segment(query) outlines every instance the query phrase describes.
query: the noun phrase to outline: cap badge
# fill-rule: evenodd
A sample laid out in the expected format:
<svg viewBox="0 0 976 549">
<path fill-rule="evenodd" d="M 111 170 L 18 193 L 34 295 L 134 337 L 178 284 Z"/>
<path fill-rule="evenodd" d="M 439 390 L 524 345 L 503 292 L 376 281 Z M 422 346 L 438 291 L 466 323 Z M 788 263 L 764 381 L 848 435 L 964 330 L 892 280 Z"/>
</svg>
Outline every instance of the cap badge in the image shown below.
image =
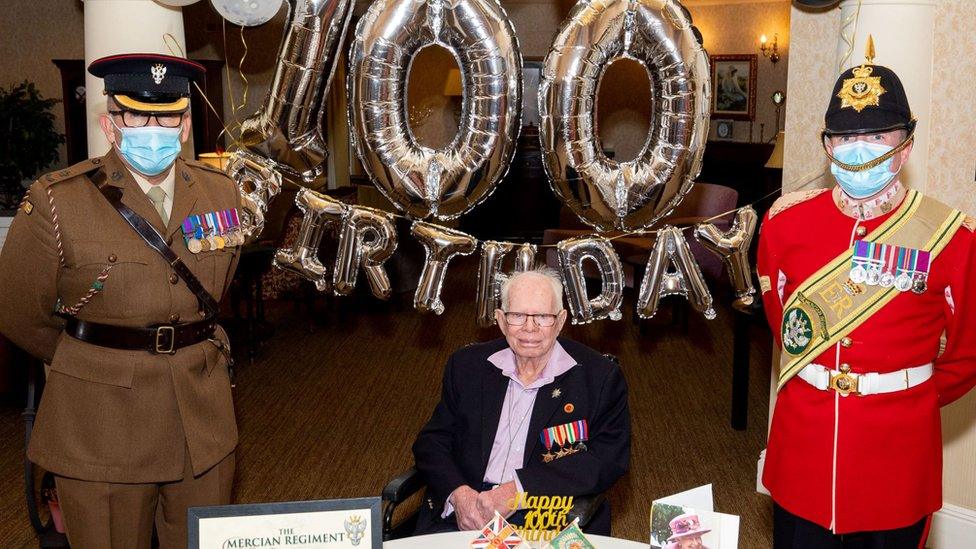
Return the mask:
<svg viewBox="0 0 976 549">
<path fill-rule="evenodd" d="M 872 67 L 867 64 L 853 69 L 853 77 L 844 80 L 842 88 L 837 95 L 842 101 L 841 108 L 849 107 L 860 113 L 866 106 L 879 106 L 879 97 L 887 91 L 881 85 L 881 76 L 870 76 L 873 71 Z"/>
<path fill-rule="evenodd" d="M 153 79 L 154 83 L 158 85 L 163 81 L 166 71 L 166 67 L 162 64 L 157 64 L 151 67 L 151 72 Z"/>
</svg>

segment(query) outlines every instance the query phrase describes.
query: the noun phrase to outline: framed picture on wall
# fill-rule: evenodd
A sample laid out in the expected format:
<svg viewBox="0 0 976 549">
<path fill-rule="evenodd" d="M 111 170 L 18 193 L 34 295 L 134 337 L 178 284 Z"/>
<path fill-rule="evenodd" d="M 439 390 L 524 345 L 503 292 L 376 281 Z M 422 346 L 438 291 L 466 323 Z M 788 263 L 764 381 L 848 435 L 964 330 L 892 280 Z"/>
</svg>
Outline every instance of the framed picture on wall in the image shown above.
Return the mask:
<svg viewBox="0 0 976 549">
<path fill-rule="evenodd" d="M 756 104 L 756 87 L 757 55 L 753 54 L 743 55 L 710 55 L 712 86 L 712 111 L 710 116 L 714 119 L 719 118 L 739 120 L 754 120 Z"/>
<path fill-rule="evenodd" d="M 721 140 L 733 140 L 734 121 L 730 119 L 720 119 L 715 121 L 716 135 L 716 139 Z"/>
</svg>

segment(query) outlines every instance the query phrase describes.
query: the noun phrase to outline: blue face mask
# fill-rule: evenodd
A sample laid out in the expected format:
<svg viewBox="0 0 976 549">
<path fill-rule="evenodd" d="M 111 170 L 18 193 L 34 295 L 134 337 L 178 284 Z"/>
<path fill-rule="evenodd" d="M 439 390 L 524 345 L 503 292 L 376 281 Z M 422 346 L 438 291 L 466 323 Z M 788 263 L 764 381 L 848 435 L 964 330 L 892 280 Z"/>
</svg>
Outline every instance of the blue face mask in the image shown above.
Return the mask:
<svg viewBox="0 0 976 549">
<path fill-rule="evenodd" d="M 883 190 L 888 183 L 896 176 L 898 172 L 890 172 L 893 157 L 889 157 L 887 160 L 869 169 L 860 171 L 849 171 L 831 162 L 831 172 L 845 193 L 852 198 L 861 199 L 872 196 Z M 879 157 L 890 151 L 894 147 L 878 143 L 871 143 L 864 141 L 856 141 L 835 146 L 832 153 L 834 158 L 843 163 L 853 165 L 861 165 Z"/>
<path fill-rule="evenodd" d="M 161 173 L 171 166 L 181 151 L 180 135 L 181 127 L 171 128 L 156 126 L 147 126 L 138 128 L 116 127 L 121 132 L 122 138 L 119 147 L 120 152 L 130 165 L 139 172 L 148 176 L 154 176 Z"/>
</svg>

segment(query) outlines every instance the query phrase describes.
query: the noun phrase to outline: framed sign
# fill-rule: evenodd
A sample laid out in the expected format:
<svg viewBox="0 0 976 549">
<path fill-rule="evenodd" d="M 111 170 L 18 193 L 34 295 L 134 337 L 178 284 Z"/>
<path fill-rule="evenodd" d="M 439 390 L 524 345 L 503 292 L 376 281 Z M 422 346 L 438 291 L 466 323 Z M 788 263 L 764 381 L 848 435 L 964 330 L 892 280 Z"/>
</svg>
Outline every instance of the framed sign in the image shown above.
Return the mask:
<svg viewBox="0 0 976 549">
<path fill-rule="evenodd" d="M 754 53 L 745 55 L 710 55 L 713 100 L 711 117 L 739 120 L 754 120 L 756 104 L 756 85 L 757 57 Z"/>
<path fill-rule="evenodd" d="M 249 504 L 190 508 L 188 512 L 188 548 L 193 549 L 232 549 L 248 547 L 291 547 L 309 549 L 337 549 L 341 548 L 382 549 L 381 499 L 377 497 L 366 498 Z"/>
</svg>

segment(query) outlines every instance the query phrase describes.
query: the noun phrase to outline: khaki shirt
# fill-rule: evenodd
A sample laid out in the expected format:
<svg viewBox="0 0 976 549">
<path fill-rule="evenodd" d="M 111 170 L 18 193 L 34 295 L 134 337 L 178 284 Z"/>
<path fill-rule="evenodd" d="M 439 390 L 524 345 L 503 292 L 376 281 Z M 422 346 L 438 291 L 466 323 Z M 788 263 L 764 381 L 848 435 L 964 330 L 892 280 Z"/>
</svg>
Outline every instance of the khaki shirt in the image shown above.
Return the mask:
<svg viewBox="0 0 976 549">
<path fill-rule="evenodd" d="M 43 176 L 34 183 L 17 213 L 0 256 L 0 333 L 51 366 L 28 450 L 30 460 L 59 475 L 94 481 L 128 483 L 162 482 L 182 479 L 185 459 L 189 458 L 195 475 L 206 471 L 236 448 L 237 433 L 226 361 L 213 343 L 204 341 L 167 356 L 91 345 L 62 333 L 63 320 L 53 312 L 59 299 L 67 306 L 75 305 L 105 272 L 104 286 L 76 315 L 79 319 L 120 326 L 146 327 L 152 324 L 186 322 L 202 319 L 197 299 L 158 253 L 149 247 L 102 195 L 90 179 L 102 170 L 105 183 L 123 189 L 122 202 L 155 226 L 212 296 L 219 301 L 231 281 L 241 251 L 236 246 L 192 255 L 186 248 L 180 225 L 187 216 L 240 206 L 234 182 L 221 172 L 201 163 L 179 159 L 175 162 L 175 195 L 169 226 L 163 228 L 161 218 L 114 150 L 101 158 L 89 159 L 70 168 Z M 217 337 L 226 341 L 226 334 L 218 328 Z"/>
</svg>

